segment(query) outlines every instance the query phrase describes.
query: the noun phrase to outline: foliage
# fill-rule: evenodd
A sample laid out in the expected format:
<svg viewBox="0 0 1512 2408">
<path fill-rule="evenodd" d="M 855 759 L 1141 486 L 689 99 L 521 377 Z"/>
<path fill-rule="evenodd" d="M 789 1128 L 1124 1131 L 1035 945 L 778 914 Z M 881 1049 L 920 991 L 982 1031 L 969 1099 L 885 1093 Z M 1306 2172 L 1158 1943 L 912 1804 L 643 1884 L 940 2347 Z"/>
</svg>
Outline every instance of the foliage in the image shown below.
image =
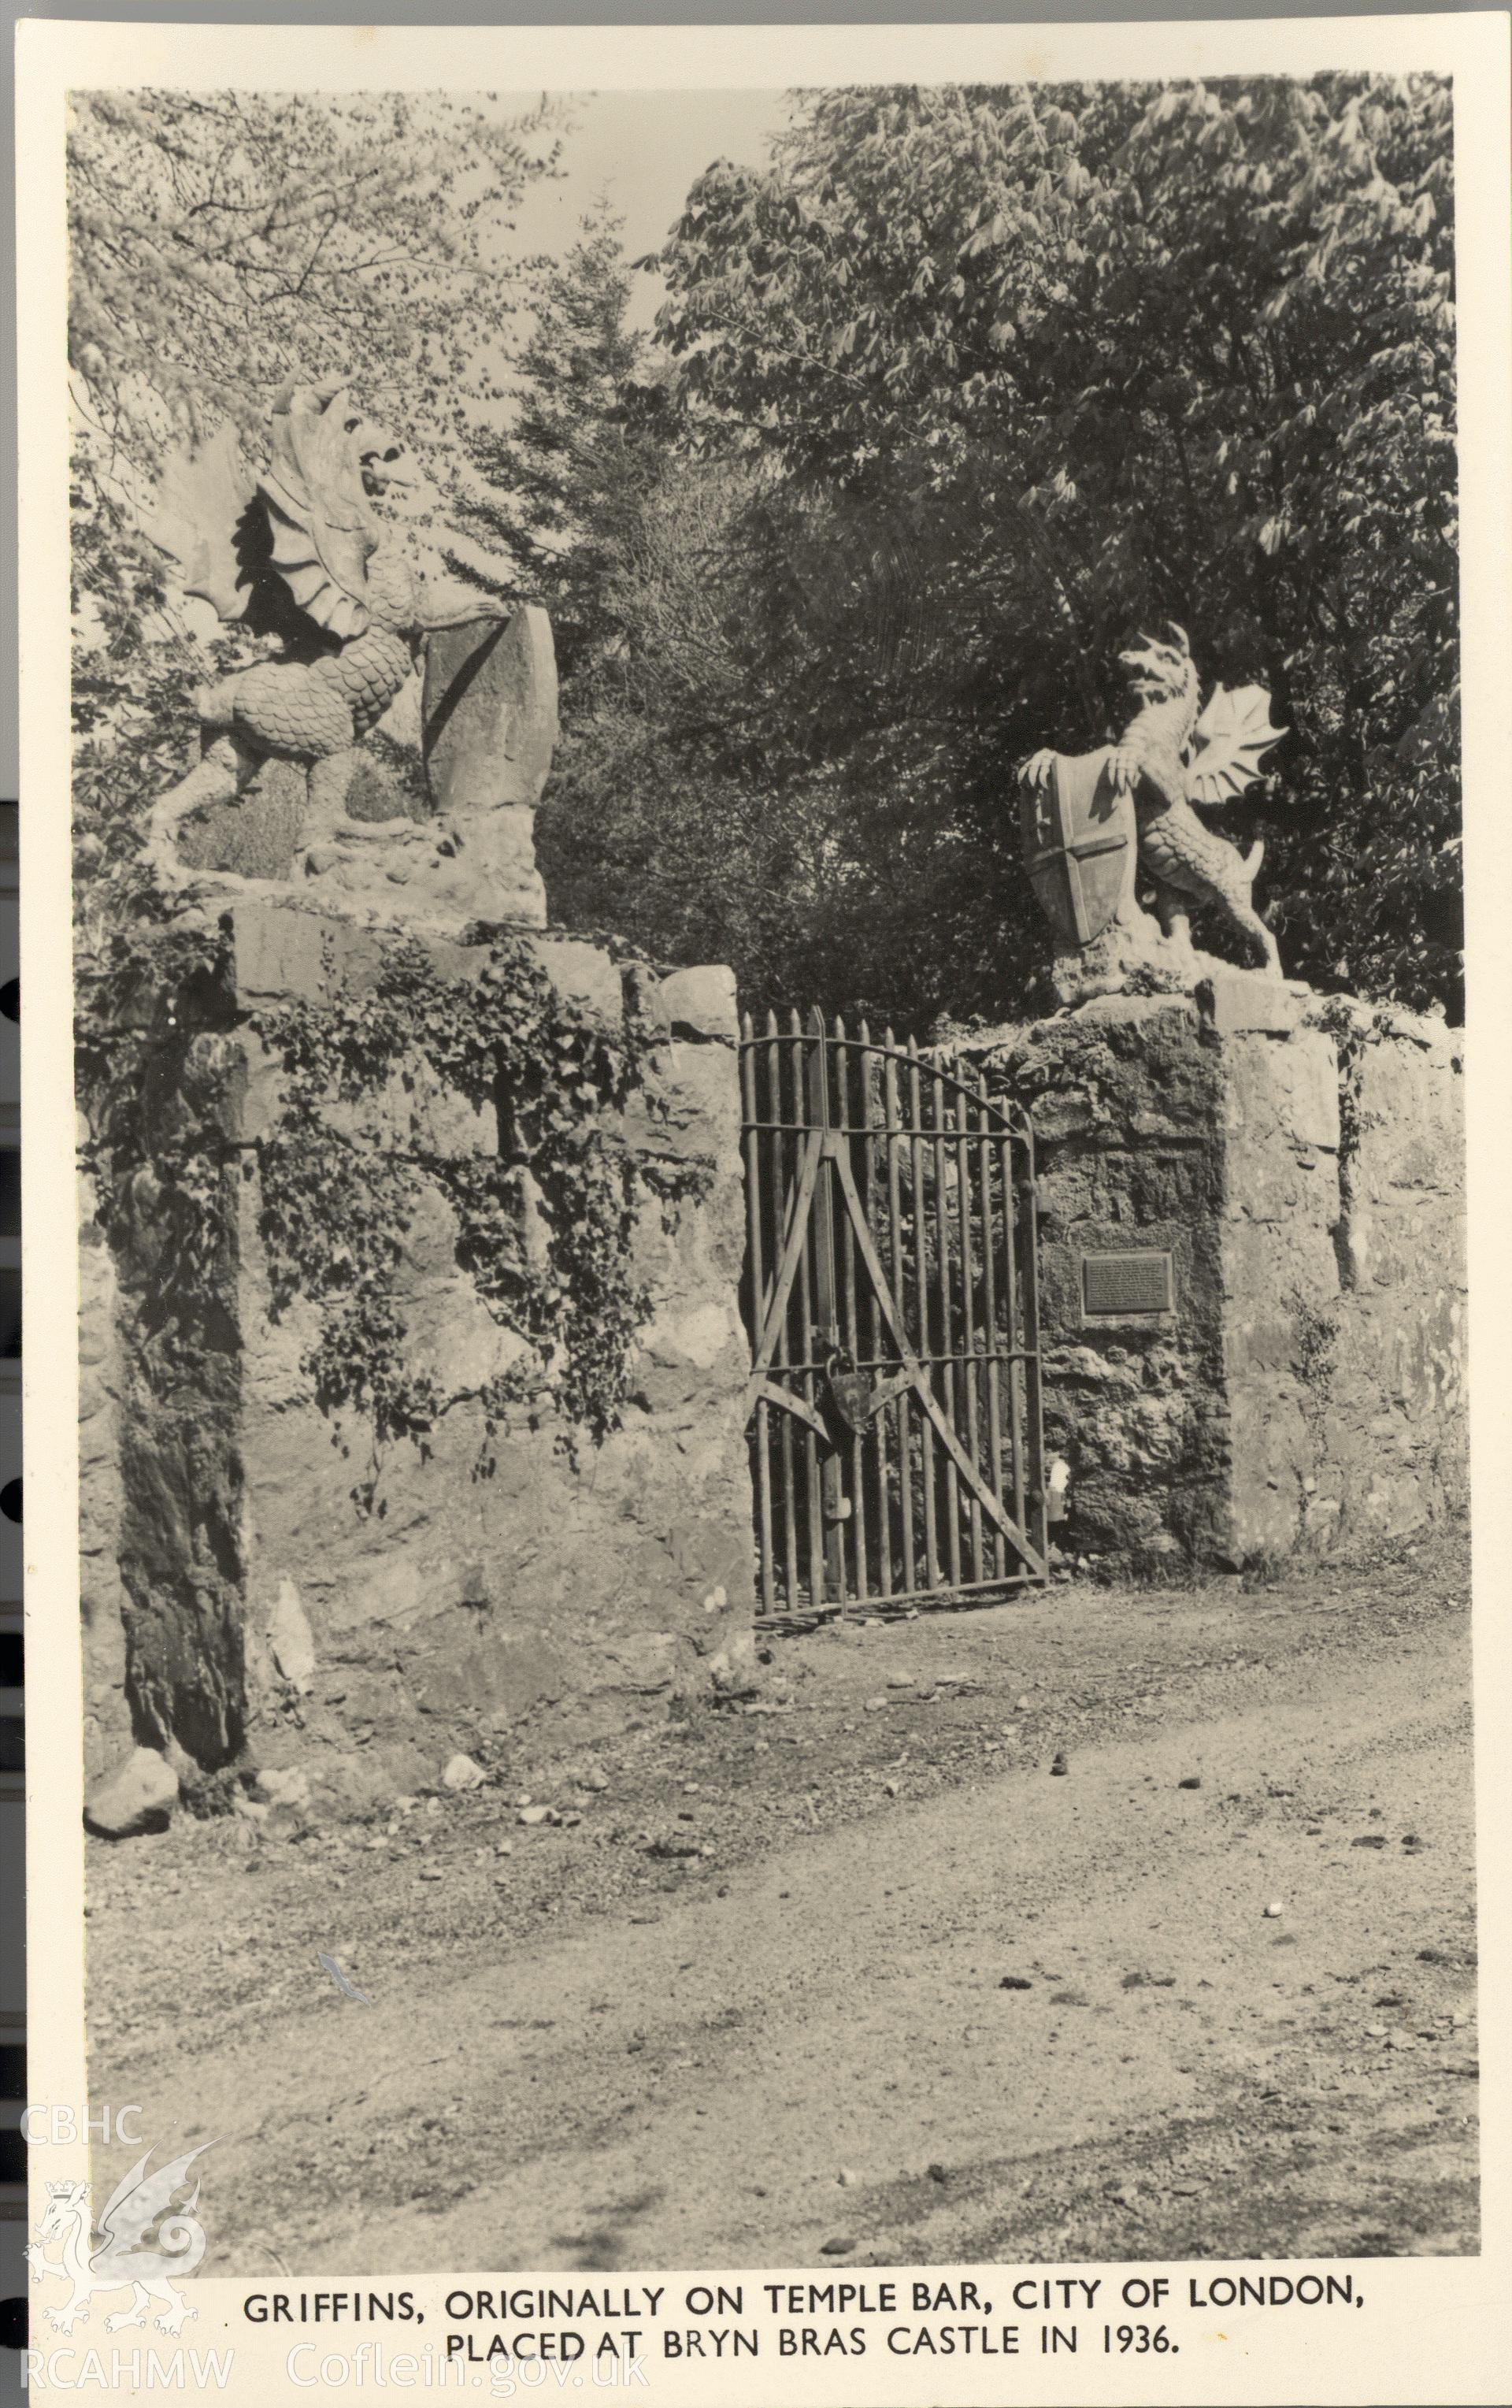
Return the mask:
<svg viewBox="0 0 1512 2408">
<path fill-rule="evenodd" d="M 162 1235 L 157 1251 L 157 1311 L 166 1311 L 169 1296 L 182 1300 L 182 1319 L 193 1321 L 215 1284 L 227 1231 L 220 1148 L 195 1103 L 191 1064 L 196 1039 L 225 1025 L 222 994 L 227 945 L 221 931 L 190 924 L 164 926 L 150 924 L 110 929 L 96 951 L 79 958 L 76 994 L 75 1086 L 89 1135 L 80 1151 L 80 1169 L 97 1184 L 97 1216 L 108 1236 L 124 1239 L 139 1211 L 150 1210 Z"/>
<path fill-rule="evenodd" d="M 407 1236 L 428 1193 L 440 1195 L 457 1220 L 456 1258 L 494 1317 L 529 1348 L 483 1395 L 492 1427 L 526 1398 L 596 1442 L 618 1425 L 635 1336 L 649 1307 L 632 1272 L 633 1234 L 643 1197 L 701 1192 L 709 1166 L 681 1164 L 669 1182 L 625 1147 L 622 1107 L 643 1078 L 644 1039 L 598 1029 L 560 999 L 525 939 L 495 936 L 475 976 L 446 977 L 420 941 L 393 939 L 367 988 L 264 1008 L 248 1024 L 280 1068 L 279 1110 L 258 1141 L 259 1218 L 276 1320 L 301 1300 L 318 1308 L 318 1326 L 303 1364 L 320 1409 L 364 1415 L 378 1444 L 405 1436 L 420 1441 L 457 1398 L 435 1371 L 410 1368 L 400 1277 Z M 235 1025 L 225 1000 L 223 939 L 176 926 L 114 931 L 81 1026 L 80 1087 L 93 1130 L 88 1154 L 108 1233 L 121 1238 L 148 1185 L 158 1222 L 184 1233 L 163 1284 L 163 1309 L 195 1314 L 224 1257 L 231 1201 L 221 1169 L 225 1146 L 216 1109 L 193 1105 L 213 1085 L 216 1063 L 194 1050 Z M 395 1138 L 392 1107 L 419 1077 L 499 1117 L 498 1149 L 464 1154 Z"/>
<path fill-rule="evenodd" d="M 506 425 L 479 428 L 468 441 L 476 481 L 462 509 L 468 532 L 517 562 L 520 594 L 549 602 L 562 679 L 567 686 L 616 639 L 618 630 L 609 588 L 635 536 L 641 499 L 657 487 L 663 468 L 668 430 L 643 339 L 626 328 L 630 279 L 619 236 L 621 222 L 602 200 L 581 220 L 578 239 L 560 261 L 542 271 L 534 291 L 532 330 L 518 357 L 514 406 Z"/>
<path fill-rule="evenodd" d="M 372 1412 L 379 1437 L 423 1432 L 447 1403 L 434 1380 L 402 1367 L 403 1325 L 392 1284 L 424 1180 L 440 1189 L 458 1219 L 458 1259 L 496 1317 L 535 1349 L 534 1384 L 574 1424 L 586 1424 L 596 1439 L 614 1426 L 623 1397 L 627 1352 L 646 1305 L 628 1274 L 635 1196 L 634 1166 L 602 1112 L 622 1103 L 638 1072 L 630 1048 L 568 1012 L 525 943 L 501 937 L 477 980 L 442 977 L 423 945 L 404 940 L 389 948 L 372 989 L 322 1003 L 292 1002 L 254 1015 L 252 1024 L 286 1072 L 286 1098 L 276 1130 L 258 1147 L 275 1312 L 301 1294 L 323 1304 L 323 1327 L 308 1364 L 322 1408 L 348 1401 Z M 391 1078 L 417 1054 L 442 1086 L 502 1116 L 500 1151 L 469 1156 L 399 1149 L 375 1111 Z"/>
<path fill-rule="evenodd" d="M 200 439 L 224 418 L 261 437 L 273 395 L 284 382 L 343 368 L 361 380 L 364 398 L 416 433 L 465 422 L 466 404 L 500 394 L 499 319 L 520 306 L 520 285 L 500 268 L 515 208 L 528 183 L 554 162 L 554 111 L 507 118 L 494 107 L 441 94 L 140 91 L 73 93 L 68 148 L 71 364 L 86 381 L 93 412 L 113 447 L 150 460 L 166 433 Z"/>
<path fill-rule="evenodd" d="M 734 961 L 749 1000 L 829 994 L 849 1004 L 857 989 L 835 984 L 872 955 L 876 927 L 850 891 L 846 825 L 854 807 L 789 719 L 790 586 L 769 480 L 731 460 L 690 461 L 668 364 L 625 326 L 629 284 L 613 219 L 601 208 L 585 219 L 581 238 L 545 282 L 535 335 L 521 355 L 521 408 L 507 436 L 480 440 L 474 452 L 492 492 L 468 524 L 524 563 L 520 586 L 549 604 L 563 681 L 563 737 L 536 838 L 555 916 L 572 925 L 610 930 L 662 959 Z"/>
<path fill-rule="evenodd" d="M 165 443 L 200 438 L 224 418 L 239 427 L 261 460 L 272 399 L 292 378 L 349 373 L 364 400 L 449 480 L 465 446 L 449 439 L 496 412 L 506 386 L 505 332 L 531 292 L 532 263 L 507 257 L 514 207 L 532 179 L 553 169 L 558 112 L 546 107 L 523 117 L 439 94 L 326 95 L 142 90 L 74 93 L 69 134 L 70 352 L 77 421 L 73 467 L 77 865 L 87 905 L 84 942 L 96 943 L 106 922 L 156 908 L 136 863 L 144 808 L 187 766 L 196 727 L 192 689 L 254 655 L 232 638 L 200 643 L 174 606 L 162 559 L 141 531 L 147 498 Z"/>
<path fill-rule="evenodd" d="M 829 91 L 808 98 L 764 173 L 717 165 L 698 182 L 662 257 L 671 291 L 658 330 L 678 360 L 690 438 L 706 456 L 764 463 L 767 478 L 743 602 L 783 705 L 782 752 L 798 757 L 856 924 L 842 950 L 815 946 L 817 975 L 838 965 L 849 999 L 915 1017 L 934 997 L 958 1010 L 1013 1009 L 1043 939 L 1024 891 L 1012 828 L 1012 766 L 1041 742 L 1078 751 L 1106 738 L 1118 700 L 1115 654 L 1136 628 L 1164 615 L 1187 624 L 1208 676 L 1268 683 L 1295 738 L 1275 760 L 1267 877 L 1289 968 L 1416 1003 L 1458 1000 L 1458 785 L 1450 95 L 1438 79 L 1330 76 L 1214 84 Z"/>
<path fill-rule="evenodd" d="M 843 798 L 815 775 L 785 730 L 782 689 L 756 629 L 762 591 L 754 556 L 756 498 L 749 478 L 722 465 L 693 466 L 667 452 L 656 486 L 637 496 L 634 524 L 601 590 L 600 608 L 612 633 L 563 684 L 563 739 L 536 834 L 552 909 L 575 924 L 612 927 L 663 959 L 733 962 L 748 1001 L 824 993 L 845 958 L 822 967 L 830 865 L 841 857 L 830 823 Z"/>
<path fill-rule="evenodd" d="M 1185 624 L 1207 678 L 1265 683 L 1292 730 L 1258 797 L 1216 823 L 1243 842 L 1264 823 L 1261 893 L 1291 968 L 1319 983 L 1458 1011 L 1460 919 L 1450 97 L 1436 79 L 1331 76 L 1295 81 L 827 91 L 806 98 L 766 171 L 708 170 L 667 243 L 660 350 L 627 331 L 627 271 L 604 207 L 557 268 L 478 281 L 522 179 L 545 165 L 550 128 L 464 112 L 464 151 L 443 141 L 439 104 L 87 95 L 76 106 L 76 331 L 101 438 L 193 422 L 236 394 L 257 421 L 291 365 L 328 366 L 336 332 L 362 390 L 416 437 L 463 408 L 466 527 L 515 559 L 502 581 L 549 604 L 563 666 L 563 740 L 537 834 L 556 916 L 617 931 L 660 958 L 733 960 L 748 1006 L 814 1002 L 911 1027 L 1033 1010 L 1048 938 L 1020 871 L 1012 771 L 1039 744 L 1085 749 L 1118 724 L 1120 645 L 1163 615 Z M 139 807 L 182 766 L 205 652 L 175 638 L 159 563 L 136 545 L 128 494 L 93 471 L 78 482 L 78 835 L 93 921 L 156 907 L 133 867 Z M 496 338 L 497 313 L 530 296 L 539 310 L 512 383 Z M 253 249 L 236 238 L 221 157 L 255 200 Z M 309 211 L 347 178 L 361 193 L 321 236 Z M 510 384 L 508 433 L 478 408 Z"/>
</svg>

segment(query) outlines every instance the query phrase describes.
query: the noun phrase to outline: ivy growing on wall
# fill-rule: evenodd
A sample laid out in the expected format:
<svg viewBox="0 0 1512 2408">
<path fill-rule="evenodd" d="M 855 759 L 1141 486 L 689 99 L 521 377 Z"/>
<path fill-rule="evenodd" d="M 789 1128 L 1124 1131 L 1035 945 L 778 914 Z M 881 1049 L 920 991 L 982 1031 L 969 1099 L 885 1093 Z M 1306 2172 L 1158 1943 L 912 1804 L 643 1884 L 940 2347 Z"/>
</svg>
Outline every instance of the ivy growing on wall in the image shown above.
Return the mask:
<svg viewBox="0 0 1512 2408">
<path fill-rule="evenodd" d="M 563 1005 L 526 942 L 496 938 L 477 979 L 444 976 L 421 943 L 403 939 L 388 949 L 372 987 L 317 1003 L 300 999 L 254 1013 L 251 1024 L 285 1071 L 285 1102 L 274 1128 L 258 1142 L 263 1215 L 275 1315 L 302 1296 L 321 1305 L 321 1327 L 307 1364 L 322 1408 L 350 1404 L 371 1412 L 378 1436 L 423 1435 L 449 1401 L 433 1373 L 407 1367 L 394 1282 L 407 1232 L 428 1180 L 443 1193 L 458 1222 L 457 1257 L 497 1318 L 530 1341 L 535 1360 L 484 1399 L 496 1412 L 530 1389 L 548 1394 L 565 1420 L 602 1438 L 619 1420 L 632 1336 L 648 1305 L 630 1275 L 637 1166 L 617 1136 L 614 1118 L 641 1074 L 631 1041 L 590 1025 Z M 417 1060 L 474 1108 L 496 1107 L 501 1140 L 498 1152 L 459 1155 L 406 1144 L 378 1117 L 392 1082 Z"/>
<path fill-rule="evenodd" d="M 622 1108 L 643 1081 L 648 1035 L 596 1026 L 562 999 L 525 939 L 495 934 L 476 975 L 448 976 L 421 941 L 389 942 L 369 985 L 262 1008 L 249 1022 L 280 1068 L 278 1110 L 254 1148 L 274 1319 L 302 1300 L 318 1308 L 318 1326 L 303 1363 L 321 1408 L 369 1416 L 376 1440 L 424 1438 L 455 1398 L 435 1370 L 410 1362 L 399 1282 L 407 1236 L 430 1187 L 455 1214 L 456 1257 L 496 1319 L 526 1340 L 529 1351 L 481 1392 L 491 1428 L 525 1398 L 598 1441 L 620 1421 L 635 1333 L 649 1308 L 632 1268 L 635 1221 L 644 1191 L 661 1192 L 664 1204 L 707 1189 L 712 1165 L 649 1161 L 623 1142 Z M 205 1285 L 222 1247 L 232 1198 L 221 1166 L 225 1145 L 213 1112 L 196 1114 L 193 1046 L 234 1025 L 221 937 L 179 928 L 122 934 L 92 993 L 80 1035 L 80 1064 L 103 1218 L 125 1225 L 145 1172 L 159 1220 L 184 1226 L 177 1279 Z M 411 1128 L 413 1092 L 428 1071 L 440 1091 L 497 1114 L 498 1148 L 468 1154 L 440 1148 Z"/>
<path fill-rule="evenodd" d="M 160 1318 L 193 1319 L 214 1288 L 216 1268 L 225 1236 L 223 1151 L 198 1103 L 191 1065 L 196 1044 L 233 1017 L 225 1002 L 226 939 L 219 928 L 146 924 L 115 928 L 98 952 L 81 952 L 77 962 L 76 1088 L 87 1128 L 80 1166 L 97 1185 L 97 1215 L 107 1237 L 120 1248 L 140 1211 L 150 1211 L 156 1226 L 156 1309 Z"/>
</svg>

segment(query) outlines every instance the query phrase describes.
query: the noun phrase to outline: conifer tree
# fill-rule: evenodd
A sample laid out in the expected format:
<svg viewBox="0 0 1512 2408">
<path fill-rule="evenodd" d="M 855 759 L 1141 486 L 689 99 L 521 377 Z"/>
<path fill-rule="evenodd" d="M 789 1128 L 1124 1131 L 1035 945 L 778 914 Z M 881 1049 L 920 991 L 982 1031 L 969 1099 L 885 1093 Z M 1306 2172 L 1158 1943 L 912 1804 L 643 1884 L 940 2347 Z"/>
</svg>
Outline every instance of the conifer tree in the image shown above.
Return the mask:
<svg viewBox="0 0 1512 2408">
<path fill-rule="evenodd" d="M 665 461 L 665 363 L 649 361 L 650 345 L 626 324 L 633 276 L 620 242 L 622 223 L 602 196 L 581 220 L 578 239 L 560 261 L 545 269 L 533 298 L 534 325 L 517 359 L 507 423 L 474 437 L 471 458 L 484 490 L 464 509 L 466 530 L 492 550 L 506 549 L 516 564 L 515 590 L 549 603 L 564 686 L 588 670 L 605 645 L 617 638 L 612 594 L 616 573 L 635 538 L 639 509 L 659 483 Z"/>
</svg>

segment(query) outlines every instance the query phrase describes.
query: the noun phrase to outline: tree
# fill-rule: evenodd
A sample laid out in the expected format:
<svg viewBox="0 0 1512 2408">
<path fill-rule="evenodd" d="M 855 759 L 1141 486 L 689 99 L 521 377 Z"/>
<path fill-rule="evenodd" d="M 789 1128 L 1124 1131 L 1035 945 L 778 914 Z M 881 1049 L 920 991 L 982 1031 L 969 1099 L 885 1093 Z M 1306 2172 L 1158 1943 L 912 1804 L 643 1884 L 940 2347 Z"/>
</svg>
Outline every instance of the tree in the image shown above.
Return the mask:
<svg viewBox="0 0 1512 2408">
<path fill-rule="evenodd" d="M 273 394 L 287 381 L 340 369 L 362 382 L 365 401 L 417 435 L 466 424 L 470 406 L 501 396 L 500 321 L 521 305 L 521 279 L 507 256 L 514 209 L 529 183 L 554 165 L 556 113 L 545 104 L 531 116 L 505 118 L 489 103 L 396 93 L 350 96 L 140 90 L 74 94 L 68 147 L 71 364 L 86 384 L 95 421 L 115 445 L 150 464 L 164 436 L 199 437 L 224 418 L 260 435 Z"/>
<path fill-rule="evenodd" d="M 832 973 L 844 977 L 849 955 L 834 943 L 836 897 L 848 876 L 845 847 L 833 820 L 843 800 L 787 742 L 781 666 L 766 633 L 772 584 L 766 480 L 734 461 L 688 459 L 668 360 L 626 325 L 631 282 L 615 218 L 602 202 L 584 219 L 579 240 L 541 282 L 532 336 L 521 355 L 519 406 L 506 430 L 479 437 L 473 456 L 490 489 L 467 526 L 519 563 L 513 587 L 550 607 L 562 675 L 563 736 L 536 838 L 555 918 L 610 931 L 663 958 L 733 960 L 749 1001 L 813 991 L 813 956 L 830 935 Z"/>
<path fill-rule="evenodd" d="M 646 340 L 626 326 L 632 278 L 620 238 L 622 222 L 601 197 L 580 221 L 578 238 L 562 259 L 543 270 L 534 293 L 531 331 L 515 362 L 511 412 L 506 424 L 480 427 L 469 440 L 477 484 L 463 509 L 468 532 L 514 559 L 516 588 L 550 604 L 560 662 L 566 685 L 615 638 L 614 615 L 606 598 L 617 566 L 633 538 L 641 502 L 660 482 L 667 432 Z"/>
<path fill-rule="evenodd" d="M 140 90 L 73 94 L 68 149 L 71 260 L 68 334 L 78 428 L 73 461 L 76 732 L 75 793 L 81 892 L 91 919 L 153 907 L 134 858 L 141 809 L 181 766 L 193 731 L 193 687 L 237 657 L 233 642 L 196 643 L 174 604 L 164 561 L 142 533 L 152 480 L 166 443 L 197 440 L 228 418 L 260 458 L 271 403 L 281 385 L 338 370 L 450 483 L 467 435 L 505 394 L 504 328 L 531 293 L 532 263 L 508 256 L 514 208 L 532 179 L 552 171 L 559 112 L 546 106 L 523 118 L 440 95 L 340 96 Z"/>
<path fill-rule="evenodd" d="M 656 478 L 618 518 L 620 541 L 596 597 L 603 641 L 578 660 L 563 687 L 563 738 L 536 834 L 553 914 L 573 924 L 610 929 L 662 959 L 732 962 L 750 1005 L 813 989 L 813 956 L 821 940 L 828 862 L 841 858 L 826 807 L 782 734 L 782 699 L 759 638 L 761 583 L 751 543 L 756 505 L 749 477 L 724 464 L 689 464 L 663 441 Z"/>
<path fill-rule="evenodd" d="M 810 100 L 761 174 L 716 165 L 698 182 L 662 257 L 671 292 L 658 331 L 678 360 L 691 438 L 703 452 L 769 462 L 808 611 L 787 650 L 789 713 L 851 800 L 857 873 L 879 898 L 901 837 L 918 867 L 930 938 L 950 949 L 956 1010 L 1019 1007 L 1045 939 L 1026 900 L 1009 824 L 1013 766 L 1039 742 L 1083 750 L 1109 733 L 1119 647 L 1140 625 L 1165 615 L 1186 624 L 1209 676 L 1266 681 L 1294 732 L 1266 792 L 1273 910 L 1290 965 L 1319 982 L 1458 1008 L 1459 912 L 1451 111 L 1439 79 L 1332 77 L 1210 84 L 829 91 Z M 897 985 L 897 965 L 880 962 L 863 991 Z"/>
<path fill-rule="evenodd" d="M 883 1004 L 928 1019 L 950 997 L 939 969 L 960 958 L 945 929 L 919 949 L 930 900 L 906 865 L 918 855 L 917 815 L 895 812 L 897 839 L 880 863 L 855 845 L 855 800 L 813 737 L 848 677 L 833 596 L 796 591 L 814 541 L 778 480 L 762 465 L 689 457 L 681 397 L 666 354 L 626 328 L 631 282 L 613 216 L 601 203 L 585 218 L 580 239 L 542 282 L 532 337 L 521 355 L 519 407 L 507 429 L 478 437 L 473 456 L 490 489 L 467 527 L 520 564 L 509 589 L 544 600 L 551 609 L 562 672 L 563 736 L 536 837 L 555 918 L 627 937 L 662 959 L 732 961 L 752 1009 L 798 997 L 852 1007 L 877 992 L 873 975 L 882 913 L 892 974 Z M 874 835 L 894 794 L 873 806 Z"/>
</svg>

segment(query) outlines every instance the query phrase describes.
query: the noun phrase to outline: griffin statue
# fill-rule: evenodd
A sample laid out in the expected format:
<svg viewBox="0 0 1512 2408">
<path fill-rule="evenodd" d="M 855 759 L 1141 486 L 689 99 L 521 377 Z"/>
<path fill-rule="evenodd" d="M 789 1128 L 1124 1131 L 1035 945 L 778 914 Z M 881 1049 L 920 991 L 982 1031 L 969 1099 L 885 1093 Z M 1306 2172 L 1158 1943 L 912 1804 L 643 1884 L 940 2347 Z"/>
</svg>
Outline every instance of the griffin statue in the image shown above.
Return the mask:
<svg viewBox="0 0 1512 2408">
<path fill-rule="evenodd" d="M 270 462 L 255 480 L 245 471 L 235 430 L 225 424 L 200 451 L 170 459 L 159 486 L 151 538 L 176 564 L 186 590 L 271 648 L 272 655 L 197 692 L 201 758 L 151 811 L 148 847 L 162 882 L 171 889 L 204 882 L 179 856 L 179 833 L 190 815 L 237 799 L 266 762 L 280 759 L 300 765 L 307 774 L 303 867 L 311 874 L 320 865 L 319 838 L 407 842 L 420 833 L 407 817 L 354 824 L 345 814 L 355 744 L 379 722 L 409 674 L 423 639 L 437 631 L 521 615 L 447 574 L 420 575 L 374 511 L 374 501 L 415 483 L 414 466 L 405 448 L 354 408 L 338 379 L 287 388 L 273 407 Z M 256 883 L 222 875 L 215 882 L 235 887 Z"/>
<path fill-rule="evenodd" d="M 1257 841 L 1246 854 L 1196 816 L 1242 795 L 1259 777 L 1262 758 L 1287 732 L 1271 724 L 1268 695 L 1260 686 L 1216 690 L 1204 710 L 1186 631 L 1173 624 L 1163 638 L 1146 638 L 1120 657 L 1130 667 L 1137 709 L 1113 746 L 1079 757 L 1037 751 L 1020 771 L 1025 854 L 1031 879 L 1062 943 L 1056 979 L 1063 998 L 1117 989 L 1135 958 L 1164 983 L 1180 983 L 1205 962 L 1191 947 L 1189 922 L 1192 904 L 1215 908 L 1245 940 L 1270 976 L 1282 976 L 1276 939 L 1253 908 L 1250 895 L 1263 849 Z M 1134 896 L 1136 868 L 1153 883 L 1163 948 Z"/>
</svg>

